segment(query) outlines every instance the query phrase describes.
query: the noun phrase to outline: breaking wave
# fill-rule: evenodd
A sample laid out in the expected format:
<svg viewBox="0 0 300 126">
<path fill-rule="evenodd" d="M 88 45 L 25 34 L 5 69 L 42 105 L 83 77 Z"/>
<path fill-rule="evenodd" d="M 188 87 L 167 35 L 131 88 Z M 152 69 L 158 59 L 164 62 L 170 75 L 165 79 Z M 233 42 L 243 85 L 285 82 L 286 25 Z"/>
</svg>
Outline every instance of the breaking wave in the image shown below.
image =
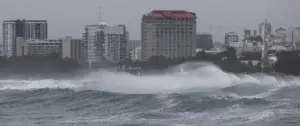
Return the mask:
<svg viewBox="0 0 300 126">
<path fill-rule="evenodd" d="M 28 124 L 28 125 L 67 124 L 75 124 L 128 125 L 132 124 L 165 125 L 178 124 L 187 125 L 191 124 L 212 125 L 265 125 L 264 121 L 268 120 L 270 125 L 279 124 L 286 125 L 300 123 L 300 113 L 299 109 L 300 105 L 300 78 L 292 76 L 282 76 L 278 77 L 264 74 L 234 74 L 224 72 L 212 64 L 206 63 L 186 63 L 170 69 L 163 74 L 155 74 L 140 76 L 136 76 L 126 73 L 101 70 L 89 74 L 83 77 L 77 77 L 69 79 L 53 80 L 55 79 L 33 80 L 0 80 L 0 108 L 2 108 L 0 115 L 0 120 L 1 124 L 11 124 L 10 120 L 24 120 L 19 122 L 14 122 L 15 125 Z"/>
</svg>

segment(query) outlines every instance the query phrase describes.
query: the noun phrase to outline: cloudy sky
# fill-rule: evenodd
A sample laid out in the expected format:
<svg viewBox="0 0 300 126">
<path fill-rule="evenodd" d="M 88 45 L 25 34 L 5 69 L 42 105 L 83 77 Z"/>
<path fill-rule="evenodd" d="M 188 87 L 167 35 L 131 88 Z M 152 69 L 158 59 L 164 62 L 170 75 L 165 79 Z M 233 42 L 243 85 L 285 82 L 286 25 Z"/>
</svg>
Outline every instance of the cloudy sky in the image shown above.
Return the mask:
<svg viewBox="0 0 300 126">
<path fill-rule="evenodd" d="M 140 39 L 140 30 L 141 16 L 146 13 L 154 9 L 176 9 L 192 11 L 197 14 L 198 18 L 197 32 L 213 32 L 217 41 L 223 41 L 225 31 L 238 31 L 242 37 L 242 32 L 244 28 L 258 29 L 258 23 L 264 21 L 267 17 L 272 23 L 275 28 L 280 26 L 287 27 L 291 25 L 296 26 L 300 26 L 300 0 L 0 0 L 0 21 L 16 19 L 37 19 L 48 20 L 49 32 L 49 38 L 54 38 L 66 36 L 80 37 L 85 25 L 92 24 L 98 24 L 99 20 L 99 10 L 97 5 L 101 6 L 102 15 L 102 19 L 109 24 L 124 24 L 127 26 L 130 33 L 130 39 Z M 211 25 L 214 28 L 211 30 Z"/>
</svg>

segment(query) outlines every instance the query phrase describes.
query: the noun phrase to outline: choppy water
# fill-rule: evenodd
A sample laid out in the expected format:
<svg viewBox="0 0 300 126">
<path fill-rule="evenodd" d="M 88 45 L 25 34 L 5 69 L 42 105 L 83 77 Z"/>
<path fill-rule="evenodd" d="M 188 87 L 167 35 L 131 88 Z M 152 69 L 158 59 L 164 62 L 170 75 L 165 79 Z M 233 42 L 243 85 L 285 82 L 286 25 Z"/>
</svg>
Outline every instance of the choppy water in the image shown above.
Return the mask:
<svg viewBox="0 0 300 126">
<path fill-rule="evenodd" d="M 112 72 L 104 70 L 87 75 L 82 78 L 76 78 L 61 80 L 0 80 L 0 125 L 17 126 L 54 125 L 54 126 L 99 125 L 103 126 L 114 125 L 161 125 L 166 126 L 180 125 L 222 126 L 295 126 L 300 125 L 300 78 L 291 76 L 274 77 L 261 74 L 247 75 L 237 75 L 225 73 L 213 65 L 204 65 L 201 63 L 184 64 L 177 67 L 178 71 L 169 72 L 162 75 L 156 75 L 134 76 L 129 74 Z"/>
</svg>

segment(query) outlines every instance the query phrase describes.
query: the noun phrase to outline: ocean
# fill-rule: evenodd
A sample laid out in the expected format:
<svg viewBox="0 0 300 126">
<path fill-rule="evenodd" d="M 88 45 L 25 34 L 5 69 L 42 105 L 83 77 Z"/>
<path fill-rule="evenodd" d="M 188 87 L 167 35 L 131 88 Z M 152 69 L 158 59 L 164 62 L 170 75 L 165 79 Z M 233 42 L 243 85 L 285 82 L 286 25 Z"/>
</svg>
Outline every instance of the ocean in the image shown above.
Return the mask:
<svg viewBox="0 0 300 126">
<path fill-rule="evenodd" d="M 141 125 L 154 126 L 296 126 L 300 125 L 300 77 L 286 75 L 274 76 L 261 73 L 251 74 L 234 74 L 224 72 L 214 65 L 205 63 L 186 63 L 172 68 L 168 72 L 157 74 L 145 74 L 142 76 L 137 76 L 126 73 L 101 70 L 87 74 L 84 76 L 61 79 L 14 79 L 0 80 L 0 126 L 111 126 L 137 126 Z"/>
</svg>

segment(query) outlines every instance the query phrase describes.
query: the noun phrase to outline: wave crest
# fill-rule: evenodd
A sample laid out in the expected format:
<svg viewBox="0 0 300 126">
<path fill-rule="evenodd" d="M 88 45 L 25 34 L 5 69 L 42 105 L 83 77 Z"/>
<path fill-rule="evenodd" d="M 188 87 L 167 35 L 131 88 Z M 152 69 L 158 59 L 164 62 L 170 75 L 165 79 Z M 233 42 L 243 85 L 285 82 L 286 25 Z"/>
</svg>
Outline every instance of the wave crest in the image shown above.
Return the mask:
<svg viewBox="0 0 300 126">
<path fill-rule="evenodd" d="M 292 83 L 298 85 L 299 82 L 297 77 L 292 77 L 292 80 L 286 80 L 272 76 L 261 74 L 246 75 L 242 74 L 238 75 L 224 72 L 214 65 L 209 63 L 185 63 L 173 68 L 171 68 L 164 74 L 158 75 L 156 74 L 140 76 L 135 76 L 130 74 L 119 72 L 115 72 L 107 70 L 101 70 L 89 74 L 83 77 L 61 80 L 53 80 L 49 79 L 45 80 L 0 80 L 0 90 L 27 90 L 49 88 L 53 89 L 60 88 L 64 89 L 65 88 L 75 90 L 93 90 L 129 94 L 142 94 L 173 93 L 209 92 L 215 90 L 231 91 L 231 92 L 239 94 L 241 92 L 245 93 L 249 89 L 255 90 L 254 94 L 259 93 L 282 86 L 288 86 Z M 250 95 L 251 91 L 246 94 L 243 95 Z"/>
</svg>

